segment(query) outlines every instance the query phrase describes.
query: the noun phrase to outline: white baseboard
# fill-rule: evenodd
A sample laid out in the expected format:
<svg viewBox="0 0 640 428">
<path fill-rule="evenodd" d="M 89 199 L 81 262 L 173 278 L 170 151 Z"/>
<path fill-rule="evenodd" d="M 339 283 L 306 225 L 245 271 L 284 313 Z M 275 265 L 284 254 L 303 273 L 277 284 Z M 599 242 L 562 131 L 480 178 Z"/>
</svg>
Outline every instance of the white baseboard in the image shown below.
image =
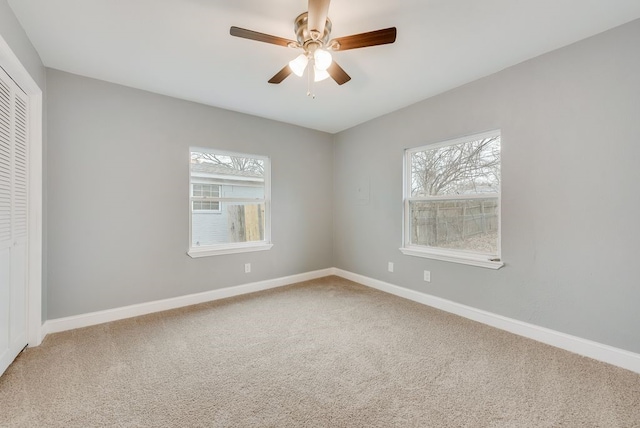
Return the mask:
<svg viewBox="0 0 640 428">
<path fill-rule="evenodd" d="M 148 314 L 231 297 L 279 287 L 287 285 L 328 276 L 333 274 L 333 268 L 325 269 L 268 280 L 214 290 L 172 298 L 133 305 L 73 316 L 49 320 L 42 325 L 42 338 L 47 334 L 65 331 Z"/>
<path fill-rule="evenodd" d="M 404 298 L 476 321 L 497 328 L 590 358 L 640 373 L 640 354 L 631 352 L 510 318 L 402 287 L 336 268 L 329 268 L 321 270 L 194 294 L 107 310 L 46 321 L 42 328 L 42 337 L 49 333 L 54 333 L 153 313 L 279 287 L 331 275 L 336 275 L 372 288 Z"/>
<path fill-rule="evenodd" d="M 332 274 L 379 290 L 479 322 L 500 329 L 590 358 L 614 365 L 640 374 L 640 354 L 635 353 L 556 331 L 489 312 L 423 293 L 339 269 L 333 267 Z"/>
</svg>

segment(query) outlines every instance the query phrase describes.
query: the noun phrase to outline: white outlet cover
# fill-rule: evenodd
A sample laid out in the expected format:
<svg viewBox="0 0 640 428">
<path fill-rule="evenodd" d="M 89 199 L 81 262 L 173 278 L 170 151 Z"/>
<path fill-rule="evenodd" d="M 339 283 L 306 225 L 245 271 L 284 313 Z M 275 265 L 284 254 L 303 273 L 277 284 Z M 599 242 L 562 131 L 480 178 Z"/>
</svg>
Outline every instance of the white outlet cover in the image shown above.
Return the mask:
<svg viewBox="0 0 640 428">
<path fill-rule="evenodd" d="M 393 272 L 394 270 L 394 263 L 392 262 L 388 262 L 388 270 L 389 272 Z"/>
<path fill-rule="evenodd" d="M 426 270 L 424 272 L 424 281 L 429 282 L 430 282 L 431 278 L 430 277 L 430 271 Z"/>
</svg>

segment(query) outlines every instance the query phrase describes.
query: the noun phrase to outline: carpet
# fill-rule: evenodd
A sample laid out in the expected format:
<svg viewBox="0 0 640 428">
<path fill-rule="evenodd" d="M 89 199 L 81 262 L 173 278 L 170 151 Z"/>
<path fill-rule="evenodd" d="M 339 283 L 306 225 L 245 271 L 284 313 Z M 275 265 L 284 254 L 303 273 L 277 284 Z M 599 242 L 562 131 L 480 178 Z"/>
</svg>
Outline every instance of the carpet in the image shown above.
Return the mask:
<svg viewBox="0 0 640 428">
<path fill-rule="evenodd" d="M 50 335 L 41 346 L 25 350 L 0 378 L 0 427 L 557 427 L 640 427 L 640 375 L 583 357 L 332 276 L 262 292 Z"/>
</svg>

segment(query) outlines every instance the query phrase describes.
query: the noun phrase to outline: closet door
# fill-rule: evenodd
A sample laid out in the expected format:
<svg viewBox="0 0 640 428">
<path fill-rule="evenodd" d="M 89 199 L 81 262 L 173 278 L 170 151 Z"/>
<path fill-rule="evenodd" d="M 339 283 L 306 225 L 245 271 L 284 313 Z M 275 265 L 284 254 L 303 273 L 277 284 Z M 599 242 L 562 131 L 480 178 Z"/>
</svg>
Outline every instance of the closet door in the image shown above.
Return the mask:
<svg viewBox="0 0 640 428">
<path fill-rule="evenodd" d="M 0 67 L 0 374 L 4 372 L 14 359 L 27 344 L 27 269 L 28 171 L 28 98 Z"/>
</svg>

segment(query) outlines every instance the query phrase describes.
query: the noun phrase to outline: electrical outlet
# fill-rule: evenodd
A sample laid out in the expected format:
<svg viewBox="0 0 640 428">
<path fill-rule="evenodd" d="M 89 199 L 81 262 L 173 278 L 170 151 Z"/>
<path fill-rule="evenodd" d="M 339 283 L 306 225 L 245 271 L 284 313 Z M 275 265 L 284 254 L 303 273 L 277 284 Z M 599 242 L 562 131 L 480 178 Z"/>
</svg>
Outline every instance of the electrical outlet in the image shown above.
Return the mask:
<svg viewBox="0 0 640 428">
<path fill-rule="evenodd" d="M 429 282 L 431 281 L 430 271 L 426 270 L 424 272 L 424 281 Z"/>
<path fill-rule="evenodd" d="M 388 271 L 390 272 L 394 272 L 394 263 L 392 262 L 388 262 Z"/>
<path fill-rule="evenodd" d="M 245 273 L 250 273 L 251 271 L 251 264 L 249 263 L 245 263 Z"/>
</svg>

